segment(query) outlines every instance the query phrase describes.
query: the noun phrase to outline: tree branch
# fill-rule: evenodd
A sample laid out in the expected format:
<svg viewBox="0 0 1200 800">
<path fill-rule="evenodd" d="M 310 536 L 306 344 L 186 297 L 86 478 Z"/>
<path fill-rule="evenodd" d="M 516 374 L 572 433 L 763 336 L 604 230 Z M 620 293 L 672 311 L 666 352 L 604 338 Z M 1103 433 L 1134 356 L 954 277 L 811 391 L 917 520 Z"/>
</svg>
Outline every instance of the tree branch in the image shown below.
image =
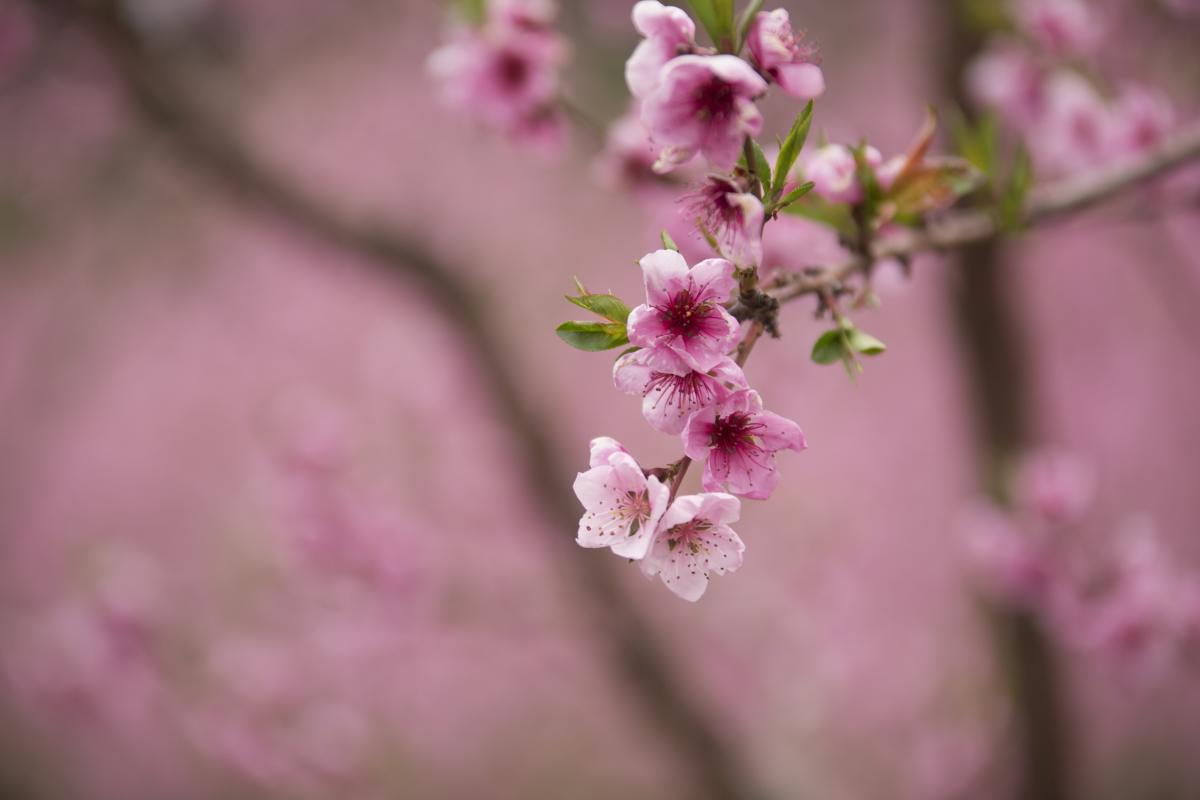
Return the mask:
<svg viewBox="0 0 1200 800">
<path fill-rule="evenodd" d="M 1039 224 L 1089 208 L 1112 198 L 1126 189 L 1161 175 L 1181 165 L 1200 158 L 1200 123 L 1178 132 L 1159 147 L 1136 159 L 1044 185 L 1031 192 L 1023 223 L 1030 226 Z M 872 248 L 872 260 L 911 256 L 923 251 L 944 251 L 992 239 L 1002 234 L 993 216 L 985 211 L 967 210 L 932 219 L 924 229 L 907 231 L 877 240 Z M 867 267 L 867 259 L 857 257 L 838 265 L 789 276 L 781 280 L 769 293 L 782 303 L 838 285 Z"/>
<path fill-rule="evenodd" d="M 527 488 L 550 523 L 546 528 L 586 599 L 613 666 L 647 720 L 676 750 L 693 785 L 687 795 L 715 800 L 752 800 L 763 797 L 745 764 L 712 725 L 685 688 L 679 669 L 668 661 L 652 631 L 617 584 L 609 562 L 575 546 L 572 537 L 580 512 L 565 486 L 574 470 L 560 461 L 540 416 L 529 406 L 508 366 L 513 358 L 490 327 L 483 306 L 470 287 L 413 238 L 380 225 L 352 220 L 329 208 L 259 161 L 231 134 L 188 100 L 188 93 L 171 79 L 168 66 L 146 49 L 113 3 L 82 0 L 48 0 L 44 3 L 85 28 L 108 55 L 137 113 L 159 131 L 184 162 L 247 205 L 274 215 L 307 234 L 362 258 L 362 263 L 389 277 L 412 281 L 436 304 L 467 347 L 519 452 Z"/>
</svg>

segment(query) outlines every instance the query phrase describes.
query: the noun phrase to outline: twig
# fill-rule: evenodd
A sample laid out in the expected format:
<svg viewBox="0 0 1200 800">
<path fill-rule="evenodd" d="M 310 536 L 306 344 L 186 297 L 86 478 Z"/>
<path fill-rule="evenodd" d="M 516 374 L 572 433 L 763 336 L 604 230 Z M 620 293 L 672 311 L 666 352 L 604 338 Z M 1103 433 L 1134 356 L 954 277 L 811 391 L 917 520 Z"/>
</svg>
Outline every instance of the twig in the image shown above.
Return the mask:
<svg viewBox="0 0 1200 800">
<path fill-rule="evenodd" d="M 172 80 L 167 67 L 146 50 L 114 5 L 80 0 L 49 0 L 44 4 L 83 24 L 111 59 L 136 112 L 157 129 L 186 163 L 246 204 L 275 215 L 299 230 L 362 258 L 362 262 L 389 277 L 411 280 L 435 303 L 468 348 L 520 455 L 526 484 L 550 523 L 547 528 L 587 599 L 611 660 L 646 718 L 676 749 L 692 782 L 688 795 L 716 800 L 749 800 L 763 797 L 744 764 L 697 707 L 651 631 L 617 583 L 609 564 L 574 546 L 569 534 L 577 523 L 579 511 L 565 486 L 572 469 L 559 462 L 541 417 L 528 405 L 508 367 L 511 358 L 488 323 L 484 307 L 471 288 L 415 239 L 384 226 L 353 221 L 321 203 L 256 159 L 235 137 L 189 101 L 187 92 Z"/>
<path fill-rule="evenodd" d="M 1163 174 L 1178 166 L 1200 158 L 1200 123 L 1178 132 L 1160 146 L 1137 159 L 1045 185 L 1031 192 L 1023 224 L 1033 226 L 1091 207 L 1112 198 L 1126 189 Z M 985 211 L 970 210 L 952 213 L 944 217 L 931 220 L 926 228 L 894 235 L 877 240 L 871 248 L 872 260 L 910 256 L 923 251 L 945 251 L 996 237 L 1002 233 L 993 216 Z M 835 286 L 867 268 L 868 259 L 857 256 L 845 262 L 813 273 L 798 273 L 782 280 L 768 293 L 782 303 Z"/>
</svg>

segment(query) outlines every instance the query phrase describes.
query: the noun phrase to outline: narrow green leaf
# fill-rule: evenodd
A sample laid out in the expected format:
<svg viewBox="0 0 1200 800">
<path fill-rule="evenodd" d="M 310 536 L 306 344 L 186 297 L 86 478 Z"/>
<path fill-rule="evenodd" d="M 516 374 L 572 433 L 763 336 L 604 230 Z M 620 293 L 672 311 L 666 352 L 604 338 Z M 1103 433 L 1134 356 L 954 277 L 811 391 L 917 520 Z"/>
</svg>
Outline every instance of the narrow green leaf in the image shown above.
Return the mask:
<svg viewBox="0 0 1200 800">
<path fill-rule="evenodd" d="M 679 252 L 679 247 L 668 232 L 664 228 L 660 233 L 660 237 L 663 247 L 666 249 Z"/>
<path fill-rule="evenodd" d="M 568 301 L 579 307 L 592 312 L 615 323 L 625 324 L 631 310 L 619 298 L 611 294 L 593 294 L 585 293 L 577 297 L 565 296 Z"/>
<path fill-rule="evenodd" d="M 762 188 L 761 189 L 763 196 L 766 197 L 771 189 L 771 168 L 765 154 L 757 141 L 751 140 L 752 149 L 754 158 L 753 170 Z"/>
<path fill-rule="evenodd" d="M 722 29 L 719 12 L 717 6 L 717 0 L 688 0 L 688 4 L 699 21 L 708 34 L 714 45 L 720 48 L 722 37 L 728 35 L 728 29 Z"/>
<path fill-rule="evenodd" d="M 746 40 L 748 30 L 754 19 L 764 3 L 764 0 L 751 0 L 743 11 L 739 18 L 737 28 L 737 38 L 735 46 L 735 53 L 740 52 L 743 44 Z"/>
<path fill-rule="evenodd" d="M 1002 229 L 1008 231 L 1019 229 L 1024 219 L 1026 197 L 1034 179 L 1032 163 L 1027 148 L 1021 143 L 1017 148 L 1006 186 L 999 202 L 998 210 Z"/>
<path fill-rule="evenodd" d="M 813 182 L 806 182 L 791 191 L 777 202 L 774 207 L 777 210 L 784 209 L 801 198 L 813 189 L 815 185 Z"/>
<path fill-rule="evenodd" d="M 626 326 L 622 323 L 610 323 L 575 321 L 569 321 L 559 325 L 555 332 L 562 340 L 576 349 L 593 352 L 611 349 L 628 344 Z"/>
<path fill-rule="evenodd" d="M 786 184 L 787 177 L 806 141 L 811 124 L 813 112 L 813 102 L 810 100 L 796 118 L 789 132 L 781 145 L 779 154 L 776 161 L 772 184 L 776 196 L 781 194 Z"/>
</svg>

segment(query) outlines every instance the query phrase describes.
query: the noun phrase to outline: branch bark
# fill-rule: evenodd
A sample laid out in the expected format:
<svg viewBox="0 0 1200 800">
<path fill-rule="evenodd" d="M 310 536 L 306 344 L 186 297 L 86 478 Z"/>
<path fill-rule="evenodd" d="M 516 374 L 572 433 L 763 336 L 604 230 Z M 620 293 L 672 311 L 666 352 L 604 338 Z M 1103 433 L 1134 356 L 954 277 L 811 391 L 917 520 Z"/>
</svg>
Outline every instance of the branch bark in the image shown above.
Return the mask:
<svg viewBox="0 0 1200 800">
<path fill-rule="evenodd" d="M 575 546 L 572 537 L 580 512 L 566 487 L 574 470 L 560 460 L 541 417 L 529 406 L 508 366 L 513 356 L 502 349 L 503 338 L 492 331 L 482 304 L 470 287 L 412 237 L 382 225 L 353 220 L 330 208 L 261 162 L 232 134 L 189 100 L 187 90 L 171 78 L 169 65 L 149 51 L 126 23 L 115 4 L 80 0 L 46 0 L 45 5 L 82 26 L 107 54 L 136 112 L 163 136 L 183 162 L 248 206 L 275 216 L 304 233 L 360 257 L 362 262 L 392 279 L 406 279 L 423 291 L 448 319 L 470 353 L 519 452 L 527 489 L 545 514 L 553 542 L 585 598 L 612 665 L 648 723 L 674 748 L 692 785 L 687 795 L 712 800 L 756 800 L 765 797 L 742 759 L 716 729 L 685 688 L 682 672 L 667 658 L 654 633 L 619 586 L 608 561 Z"/>
</svg>

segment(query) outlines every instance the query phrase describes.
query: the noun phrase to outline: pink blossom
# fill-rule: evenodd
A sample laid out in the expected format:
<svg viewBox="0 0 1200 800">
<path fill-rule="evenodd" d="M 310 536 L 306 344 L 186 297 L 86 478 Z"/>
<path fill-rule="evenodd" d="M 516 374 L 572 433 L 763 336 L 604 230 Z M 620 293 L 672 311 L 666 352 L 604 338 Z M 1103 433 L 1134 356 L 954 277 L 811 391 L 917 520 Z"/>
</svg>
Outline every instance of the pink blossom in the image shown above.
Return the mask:
<svg viewBox="0 0 1200 800">
<path fill-rule="evenodd" d="M 610 125 L 607 132 L 604 150 L 597 158 L 595 166 L 597 177 L 609 186 L 625 186 L 635 188 L 642 186 L 663 183 L 664 179 L 657 175 L 652 168 L 656 158 L 655 148 L 640 118 L 640 105 L 636 101 L 629 111 Z"/>
<path fill-rule="evenodd" d="M 1113 154 L 1119 156 L 1135 155 L 1160 144 L 1177 122 L 1175 110 L 1169 98 L 1161 92 L 1153 88 L 1135 84 L 1130 84 L 1123 87 L 1117 99 L 1114 120 L 1115 129 L 1112 141 Z"/>
<path fill-rule="evenodd" d="M 659 576 L 668 589 L 683 599 L 694 602 L 704 594 L 711 574 L 723 575 L 737 570 L 742 564 L 745 545 L 728 524 L 738 521 L 740 513 L 740 503 L 737 498 L 725 493 L 707 493 L 677 497 L 662 517 L 649 554 L 640 564 L 647 577 Z"/>
<path fill-rule="evenodd" d="M 655 529 L 667 506 L 669 495 L 668 489 L 654 476 L 647 477 L 637 463 L 620 444 L 607 437 L 600 437 L 591 443 L 590 469 L 578 475 L 574 483 L 574 492 L 586 510 L 578 527 L 577 543 L 588 548 L 608 547 L 617 555 L 633 559 L 642 559 L 650 548 Z"/>
<path fill-rule="evenodd" d="M 695 48 L 695 25 L 691 18 L 681 9 L 664 5 L 656 0 L 642 0 L 633 7 L 632 16 L 634 26 L 644 38 L 638 45 L 626 63 L 625 70 L 626 81 L 632 95 L 636 98 L 643 98 L 649 95 L 658 84 L 663 67 L 672 59 L 680 55 L 693 52 Z"/>
<path fill-rule="evenodd" d="M 863 189 L 858 177 L 858 166 L 853 151 L 845 145 L 829 144 L 818 149 L 805 163 L 804 172 L 806 178 L 814 183 L 814 191 L 827 201 L 835 203 L 857 203 L 863 199 Z M 882 162 L 882 157 L 878 150 L 868 145 L 864 151 L 864 157 L 867 164 L 872 167 L 879 167 Z"/>
<path fill-rule="evenodd" d="M 734 389 L 743 389 L 748 387 L 741 369 L 731 358 L 724 357 L 710 370 L 703 372 L 693 369 L 671 350 L 664 348 L 641 349 L 623 356 L 614 364 L 614 382 L 617 388 L 625 393 L 643 396 L 642 412 L 648 423 L 657 430 L 670 434 L 680 434 L 692 413 L 723 401 Z"/>
<path fill-rule="evenodd" d="M 628 335 L 631 343 L 643 347 L 663 347 L 671 350 L 692 369 L 706 372 L 717 366 L 736 343 L 739 325 L 722 305 L 734 290 L 733 265 L 724 259 L 706 259 L 689 268 L 682 255 L 672 250 L 658 250 L 642 258 L 640 262 L 644 272 L 647 302 L 633 309 L 628 319 Z"/>
<path fill-rule="evenodd" d="M 1100 21 L 1083 0 L 1025 0 L 1018 5 L 1017 14 L 1020 25 L 1037 44 L 1056 55 L 1064 55 L 1084 53 L 1091 50 L 1099 43 L 1102 33 Z"/>
<path fill-rule="evenodd" d="M 780 272 L 789 273 L 798 272 L 807 267 L 844 263 L 851 258 L 851 253 L 842 246 L 835 230 L 827 225 L 789 214 L 781 214 L 765 227 L 763 233 L 763 255 L 759 272 L 764 278 Z"/>
<path fill-rule="evenodd" d="M 708 231 L 716 240 L 724 257 L 740 266 L 757 266 L 761 261 L 764 208 L 761 201 L 732 178 L 714 174 L 708 176 L 697 190 L 682 199 L 685 218 Z"/>
<path fill-rule="evenodd" d="M 509 2 L 490 6 L 488 19 L 481 28 L 461 28 L 452 35 L 451 41 L 432 53 L 427 62 L 428 71 L 441 85 L 443 99 L 449 105 L 476 118 L 487 126 L 518 138 L 545 143 L 548 135 L 555 135 L 557 115 L 555 102 L 559 89 L 559 71 L 566 57 L 566 49 L 561 37 L 548 27 L 549 18 L 538 4 Z"/>
<path fill-rule="evenodd" d="M 790 24 L 788 12 L 782 8 L 769 12 L 761 12 L 757 14 L 748 32 L 747 41 L 752 55 L 759 68 L 776 81 L 785 92 L 804 101 L 821 96 L 825 89 L 825 83 L 822 71 L 817 62 L 815 47 L 803 41 L 804 32 L 794 33 Z"/>
<path fill-rule="evenodd" d="M 1077 520 L 1089 506 L 1095 493 L 1095 475 L 1086 463 L 1067 452 L 1045 451 L 1031 455 L 1024 460 L 1015 479 L 1015 494 L 1018 505 L 1036 516 L 1039 520 L 1052 525 L 1068 524 Z"/>
<path fill-rule="evenodd" d="M 1029 126 L 1042 112 L 1046 103 L 1043 71 L 1025 48 L 1016 46 L 1012 41 L 990 47 L 972 61 L 966 71 L 965 81 L 969 94 L 982 105 L 997 109 L 1014 124 L 1020 127 Z"/>
<path fill-rule="evenodd" d="M 684 454 L 697 461 L 707 458 L 702 484 L 706 491 L 724 490 L 754 499 L 767 499 L 780 479 L 774 453 L 786 449 L 801 451 L 808 447 L 804 435 L 795 422 L 763 409 L 760 396 L 754 390 L 744 389 L 730 394 L 721 404 L 704 409 L 692 415 L 683 432 Z"/>
<path fill-rule="evenodd" d="M 1038 166 L 1048 172 L 1063 174 L 1074 172 L 1102 163 L 1109 156 L 1114 128 L 1114 120 L 1111 110 L 1090 83 L 1077 73 L 1067 70 L 1059 70 L 1051 75 L 1046 84 L 1046 111 L 1026 138 Z"/>
<path fill-rule="evenodd" d="M 1022 608 L 1037 608 L 1046 603 L 1055 587 L 1057 574 L 1055 566 L 1043 540 L 1017 527 L 1010 516 L 989 504 L 973 508 L 963 524 L 966 541 L 966 555 L 981 586 L 993 599 Z"/>
<path fill-rule="evenodd" d="M 748 63 L 732 55 L 701 56 L 685 54 L 670 61 L 662 71 L 659 84 L 643 103 L 643 120 L 656 144 L 662 148 L 655 170 L 666 172 L 691 160 L 699 151 L 720 170 L 728 170 L 736 162 L 746 137 L 755 136 L 761 131 L 763 119 L 753 100 L 767 90 L 767 84 Z"/>
</svg>

